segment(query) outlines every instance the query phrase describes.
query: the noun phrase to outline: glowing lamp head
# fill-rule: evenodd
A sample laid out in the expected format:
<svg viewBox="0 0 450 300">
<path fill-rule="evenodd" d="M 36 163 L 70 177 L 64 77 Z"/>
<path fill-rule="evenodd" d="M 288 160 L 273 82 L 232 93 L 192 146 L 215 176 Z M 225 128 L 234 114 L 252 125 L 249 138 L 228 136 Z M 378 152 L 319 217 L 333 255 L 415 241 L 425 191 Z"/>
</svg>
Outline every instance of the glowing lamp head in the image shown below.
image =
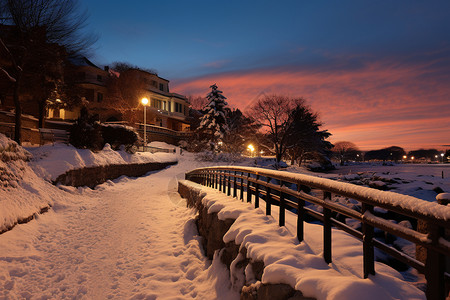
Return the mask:
<svg viewBox="0 0 450 300">
<path fill-rule="evenodd" d="M 247 146 L 249 147 L 247 147 L 249 151 L 253 152 L 254 151 L 254 147 L 251 143 L 250 145 Z"/>
<path fill-rule="evenodd" d="M 148 104 L 149 102 L 148 98 L 145 97 L 141 99 L 141 102 L 144 106 Z"/>
</svg>

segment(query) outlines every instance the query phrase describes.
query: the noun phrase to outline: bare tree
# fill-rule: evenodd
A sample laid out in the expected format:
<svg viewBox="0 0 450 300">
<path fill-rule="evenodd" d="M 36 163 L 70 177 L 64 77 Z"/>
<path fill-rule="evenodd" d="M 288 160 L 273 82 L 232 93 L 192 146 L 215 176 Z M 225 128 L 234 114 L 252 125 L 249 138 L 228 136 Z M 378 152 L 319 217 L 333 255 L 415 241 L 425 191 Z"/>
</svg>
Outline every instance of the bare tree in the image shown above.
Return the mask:
<svg viewBox="0 0 450 300">
<path fill-rule="evenodd" d="M 277 163 L 279 163 L 286 151 L 286 135 L 289 125 L 289 114 L 296 105 L 298 103 L 302 103 L 305 101 L 301 98 L 297 98 L 293 99 L 279 95 L 267 95 L 258 100 L 249 110 L 248 114 L 252 116 L 262 127 L 267 129 L 267 135 L 271 145 L 267 145 L 269 152 L 275 153 Z"/>
<path fill-rule="evenodd" d="M 198 96 L 191 96 L 191 95 L 187 97 L 191 108 L 196 110 L 201 111 L 205 108 L 209 101 L 208 100 L 206 97 Z"/>
<path fill-rule="evenodd" d="M 344 163 L 350 159 L 355 159 L 357 155 L 360 151 L 357 146 L 353 143 L 348 141 L 340 141 L 335 143 L 333 149 L 332 147 L 332 151 L 339 160 L 340 161 L 340 165 L 344 165 Z"/>
<path fill-rule="evenodd" d="M 0 47 L 2 52 L 7 54 L 8 62 L 1 66 L 1 71 L 8 75 L 13 85 L 13 97 L 15 108 L 15 141 L 21 144 L 21 122 L 22 104 L 20 98 L 27 85 L 25 81 L 31 78 L 35 89 L 40 89 L 38 103 L 45 105 L 47 98 L 57 87 L 57 81 L 62 79 L 58 72 L 54 72 L 58 63 L 64 55 L 74 55 L 86 52 L 95 41 L 95 37 L 91 35 L 85 35 L 81 33 L 88 16 L 85 12 L 80 12 L 76 0 L 0 0 L 0 22 L 3 29 L 3 34 L 0 38 Z M 35 70 L 40 70 L 36 75 Z"/>
<path fill-rule="evenodd" d="M 250 109 L 248 113 L 262 126 L 266 129 L 266 135 L 268 143 L 267 148 L 276 155 L 277 166 L 288 150 L 292 153 L 303 151 L 301 156 L 308 151 L 320 151 L 331 147 L 330 143 L 324 140 L 331 135 L 326 131 L 320 131 L 319 128 L 322 124 L 317 121 L 317 114 L 313 113 L 306 104 L 304 98 L 293 98 L 277 95 L 268 95 L 258 100 Z M 291 154 L 296 156 L 298 154 Z"/>
<path fill-rule="evenodd" d="M 146 90 L 147 86 L 146 82 L 137 78 L 136 77 L 134 72 L 130 72 L 130 70 L 135 70 L 135 68 L 125 63 L 115 63 L 120 65 L 119 69 L 121 70 L 120 74 L 113 71 L 118 76 L 111 76 L 108 81 L 107 86 L 108 87 L 106 96 L 105 107 L 119 112 L 123 120 L 133 123 L 141 120 L 140 117 L 144 115 L 136 113 L 143 108 L 140 104 L 140 99 L 146 95 L 142 92 Z M 148 109 L 146 112 L 149 119 L 153 119 L 157 116 L 152 110 Z"/>
<path fill-rule="evenodd" d="M 228 129 L 228 131 L 224 138 L 223 142 L 222 151 L 230 153 L 241 153 L 245 151 L 248 142 L 252 141 L 253 143 L 257 142 L 256 137 L 257 139 L 256 133 L 260 127 L 253 118 L 245 116 L 239 109 L 232 110 L 228 108 L 226 110 L 226 118 Z"/>
</svg>

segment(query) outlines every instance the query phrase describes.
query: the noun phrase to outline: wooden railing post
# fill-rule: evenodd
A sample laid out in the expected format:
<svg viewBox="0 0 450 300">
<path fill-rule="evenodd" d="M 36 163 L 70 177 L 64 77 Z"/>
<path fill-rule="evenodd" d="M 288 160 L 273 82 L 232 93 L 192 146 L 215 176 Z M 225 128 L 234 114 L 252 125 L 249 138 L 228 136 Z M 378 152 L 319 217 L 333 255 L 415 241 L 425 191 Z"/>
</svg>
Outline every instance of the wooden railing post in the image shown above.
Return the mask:
<svg viewBox="0 0 450 300">
<path fill-rule="evenodd" d="M 302 242 L 304 238 L 304 226 L 305 212 L 304 208 L 305 204 L 305 201 L 299 198 L 297 200 L 297 237 L 300 243 L 301 242 Z M 297 185 L 297 190 L 299 193 L 302 189 L 301 186 L 298 182 Z"/>
<path fill-rule="evenodd" d="M 218 187 L 219 191 L 223 192 L 222 191 L 222 185 L 223 187 L 222 182 L 222 173 L 219 169 L 217 172 L 218 172 L 218 185 L 219 185 Z"/>
<path fill-rule="evenodd" d="M 258 208 L 259 206 L 259 183 L 257 182 L 255 186 L 255 208 Z M 260 177 L 259 175 L 256 175 L 256 181 L 258 181 Z"/>
<path fill-rule="evenodd" d="M 271 215 L 271 190 L 269 186 L 266 186 L 266 196 L 265 200 L 266 204 L 266 215 Z M 267 177 L 267 183 L 269 184 L 271 180 L 271 178 L 269 177 Z"/>
<path fill-rule="evenodd" d="M 243 200 L 244 186 L 244 181 L 243 176 L 244 178 L 244 172 L 241 172 L 240 185 L 240 200 Z"/>
<path fill-rule="evenodd" d="M 251 203 L 252 192 L 251 191 L 250 172 L 249 174 L 248 172 L 247 181 L 247 203 Z"/>
<path fill-rule="evenodd" d="M 280 195 L 279 212 L 279 226 L 285 226 L 285 197 L 284 193 L 280 191 Z M 283 181 L 280 181 L 280 188 L 283 188 Z"/>
<path fill-rule="evenodd" d="M 433 299 L 442 300 L 446 299 L 445 290 L 445 269 L 446 265 L 445 256 L 442 254 L 437 252 L 430 248 L 427 248 L 426 260 L 425 265 L 425 275 L 427 282 L 426 295 L 427 299 Z M 436 245 L 440 237 L 444 237 L 444 230 L 435 224 L 428 222 L 427 226 L 429 237 L 434 245 Z"/>
<path fill-rule="evenodd" d="M 375 275 L 374 259 L 374 247 L 373 245 L 374 229 L 373 227 L 364 222 L 364 217 L 363 220 L 362 226 L 363 240 L 363 268 L 364 278 L 368 278 L 369 274 Z M 367 211 L 371 213 L 373 212 L 373 206 L 363 203 L 362 204 L 362 215 Z"/>
<path fill-rule="evenodd" d="M 323 236 L 323 256 L 326 263 L 329 264 L 332 262 L 332 238 L 331 233 L 332 229 L 331 222 L 331 210 L 327 208 L 324 207 L 323 210 L 324 221 Z M 327 192 L 324 192 L 324 200 L 327 199 L 331 199 L 331 193 Z"/>
<path fill-rule="evenodd" d="M 234 171 L 234 177 L 233 182 L 234 182 L 233 186 L 234 188 L 233 193 L 233 197 L 236 198 L 237 196 L 237 181 L 236 177 L 237 175 L 237 171 Z"/>
<path fill-rule="evenodd" d="M 231 180 L 230 176 L 231 172 L 230 170 L 228 173 L 228 184 L 227 184 L 228 186 L 227 191 L 227 195 L 230 196 L 231 194 Z"/>
<path fill-rule="evenodd" d="M 217 189 L 218 183 L 218 172 L 216 169 L 214 172 L 214 189 Z"/>
</svg>

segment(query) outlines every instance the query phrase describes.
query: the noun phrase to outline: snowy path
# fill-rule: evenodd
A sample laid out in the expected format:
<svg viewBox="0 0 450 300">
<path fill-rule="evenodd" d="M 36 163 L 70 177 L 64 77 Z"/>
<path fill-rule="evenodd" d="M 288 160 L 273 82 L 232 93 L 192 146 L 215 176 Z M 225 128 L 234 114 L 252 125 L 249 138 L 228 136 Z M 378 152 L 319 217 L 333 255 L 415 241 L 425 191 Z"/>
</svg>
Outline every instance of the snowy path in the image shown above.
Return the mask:
<svg viewBox="0 0 450 300">
<path fill-rule="evenodd" d="M 0 299 L 30 298 L 35 299 L 168 299 L 239 299 L 239 294 L 229 290 L 229 280 L 222 265 L 210 265 L 201 252 L 193 220 L 194 212 L 177 203 L 183 201 L 176 192 L 176 181 L 173 177 L 181 174 L 194 166 L 182 163 L 141 178 L 132 179 L 128 178 L 106 183 L 94 190 L 80 189 L 67 194 L 67 204 L 57 205 L 48 213 L 29 223 L 18 226 L 13 230 L 0 236 Z"/>
</svg>

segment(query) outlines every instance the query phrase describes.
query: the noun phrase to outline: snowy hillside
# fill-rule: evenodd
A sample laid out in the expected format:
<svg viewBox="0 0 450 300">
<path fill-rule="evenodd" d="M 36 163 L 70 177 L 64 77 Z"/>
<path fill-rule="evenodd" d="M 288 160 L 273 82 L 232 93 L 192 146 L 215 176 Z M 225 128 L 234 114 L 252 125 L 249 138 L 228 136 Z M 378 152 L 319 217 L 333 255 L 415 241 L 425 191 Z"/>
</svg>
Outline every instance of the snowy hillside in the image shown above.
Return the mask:
<svg viewBox="0 0 450 300">
<path fill-rule="evenodd" d="M 56 199 L 60 199 L 58 189 L 53 186 L 36 175 L 30 166 L 29 161 L 32 155 L 13 141 L 0 134 L 0 178 L 1 182 L 0 191 L 0 232 L 4 231 L 12 226 L 19 221 L 29 217 L 43 209 L 47 208 L 53 204 Z"/>
<path fill-rule="evenodd" d="M 177 161 L 176 155 L 167 153 L 142 153 L 130 154 L 124 151 L 114 151 L 108 144 L 101 152 L 95 153 L 87 149 L 77 149 L 70 145 L 63 144 L 47 145 L 40 147 L 32 147 L 25 149 L 0 133 L 0 233 L 44 210 L 52 206 L 63 197 L 58 188 L 54 187 L 50 182 L 68 170 L 91 166 L 116 164 Z"/>
</svg>

